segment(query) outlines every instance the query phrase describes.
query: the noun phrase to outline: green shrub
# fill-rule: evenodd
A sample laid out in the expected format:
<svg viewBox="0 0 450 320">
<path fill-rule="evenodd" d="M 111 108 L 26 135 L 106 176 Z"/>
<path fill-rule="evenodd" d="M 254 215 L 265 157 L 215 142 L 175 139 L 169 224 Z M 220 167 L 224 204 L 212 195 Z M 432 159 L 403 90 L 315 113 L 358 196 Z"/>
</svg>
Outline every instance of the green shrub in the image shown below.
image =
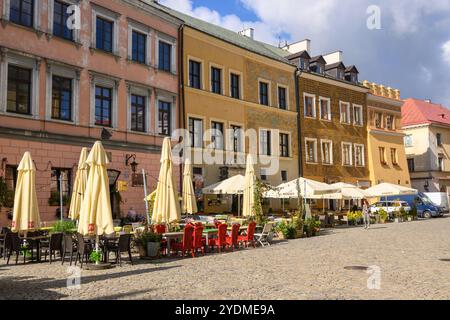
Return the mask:
<svg viewBox="0 0 450 320">
<path fill-rule="evenodd" d="M 98 263 L 102 261 L 102 252 L 100 251 L 93 250 L 90 255 L 89 258 L 89 260 L 93 263 Z"/>
<path fill-rule="evenodd" d="M 291 223 L 287 224 L 287 223 L 283 221 L 278 227 L 278 231 L 282 233 L 285 239 L 295 239 L 296 237 L 297 226 L 293 223 Z"/>
<path fill-rule="evenodd" d="M 70 230 L 76 229 L 76 223 L 73 221 L 58 221 L 53 225 L 52 230 L 53 233 L 69 233 L 72 231 Z"/>
<path fill-rule="evenodd" d="M 388 218 L 388 214 L 384 209 L 380 209 L 378 212 L 379 217 L 381 222 L 386 222 Z"/>
</svg>

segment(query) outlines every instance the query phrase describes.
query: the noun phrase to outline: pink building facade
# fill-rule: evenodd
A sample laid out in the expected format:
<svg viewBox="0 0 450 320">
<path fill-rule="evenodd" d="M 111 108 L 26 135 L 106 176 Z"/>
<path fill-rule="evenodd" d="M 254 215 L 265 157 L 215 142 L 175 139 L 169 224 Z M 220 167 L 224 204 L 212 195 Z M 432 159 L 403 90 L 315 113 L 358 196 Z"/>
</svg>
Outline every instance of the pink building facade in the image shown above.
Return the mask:
<svg viewBox="0 0 450 320">
<path fill-rule="evenodd" d="M 15 188 L 16 168 L 24 152 L 29 150 L 37 166 L 36 180 L 42 221 L 52 221 L 57 219 L 58 204 L 54 201 L 61 189 L 57 180 L 62 179 L 62 191 L 65 198 L 70 198 L 81 147 L 90 147 L 97 140 L 101 140 L 110 157 L 111 181 L 114 218 L 124 217 L 131 210 L 145 214 L 141 169 L 146 169 L 149 191 L 156 189 L 162 140 L 180 126 L 178 66 L 180 21 L 158 9 L 149 2 L 133 0 L 0 0 L 1 17 L 0 38 L 0 172 L 11 189 Z M 0 217 L 0 226 L 9 224 L 6 212 L 9 208 L 3 208 Z M 76 22 L 68 27 L 66 20 L 75 18 L 79 7 L 79 29 Z M 117 186 L 125 183 L 127 187 L 114 192 Z M 179 168 L 176 168 L 177 182 L 179 175 Z M 67 216 L 68 204 L 63 208 Z M 115 178 L 124 183 L 114 183 Z M 129 165 L 134 161 L 138 167 Z"/>
</svg>

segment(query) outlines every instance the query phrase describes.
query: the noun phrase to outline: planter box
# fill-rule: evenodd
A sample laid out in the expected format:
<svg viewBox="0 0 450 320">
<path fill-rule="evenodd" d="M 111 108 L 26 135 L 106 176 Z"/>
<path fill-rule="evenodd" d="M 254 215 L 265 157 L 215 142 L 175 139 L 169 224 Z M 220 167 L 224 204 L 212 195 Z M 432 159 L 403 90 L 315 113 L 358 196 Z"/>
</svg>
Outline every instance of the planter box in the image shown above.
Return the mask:
<svg viewBox="0 0 450 320">
<path fill-rule="evenodd" d="M 153 242 L 149 242 L 148 244 L 147 242 L 147 257 L 156 257 L 159 255 L 160 247 L 161 244 L 159 242 L 157 243 Z"/>
</svg>

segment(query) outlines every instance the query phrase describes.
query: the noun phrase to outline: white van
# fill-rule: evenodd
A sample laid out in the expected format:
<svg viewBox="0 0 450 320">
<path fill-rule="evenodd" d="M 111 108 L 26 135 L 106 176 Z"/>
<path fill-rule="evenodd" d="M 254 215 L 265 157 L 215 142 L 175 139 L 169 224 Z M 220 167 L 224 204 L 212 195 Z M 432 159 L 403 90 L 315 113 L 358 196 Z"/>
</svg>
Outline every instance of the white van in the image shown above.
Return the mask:
<svg viewBox="0 0 450 320">
<path fill-rule="evenodd" d="M 381 201 L 374 204 L 370 207 L 370 210 L 371 214 L 376 214 L 382 209 L 387 213 L 388 213 L 391 219 L 393 218 L 395 212 L 399 211 L 401 207 L 402 208 L 407 212 L 411 212 L 411 208 L 409 205 L 406 201 Z"/>
<path fill-rule="evenodd" d="M 442 209 L 443 213 L 449 213 L 449 198 L 447 194 L 448 193 L 442 193 L 437 192 L 433 193 L 425 193 L 425 194 L 434 204 L 438 206 Z"/>
</svg>

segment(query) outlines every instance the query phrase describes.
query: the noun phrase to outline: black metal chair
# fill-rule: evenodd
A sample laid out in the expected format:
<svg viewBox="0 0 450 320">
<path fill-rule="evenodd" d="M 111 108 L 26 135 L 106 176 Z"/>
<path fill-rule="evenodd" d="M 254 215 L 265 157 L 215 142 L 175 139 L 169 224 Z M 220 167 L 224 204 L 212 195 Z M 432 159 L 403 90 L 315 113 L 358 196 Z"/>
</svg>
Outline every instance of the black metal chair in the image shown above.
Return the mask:
<svg viewBox="0 0 450 320">
<path fill-rule="evenodd" d="M 90 252 L 91 254 L 92 248 L 92 247 L 90 243 L 86 243 L 82 234 L 78 233 L 77 234 L 77 246 L 75 266 L 79 260 L 81 264 L 81 269 L 83 266 L 83 258 L 86 263 L 88 263 L 89 257 Z"/>
<path fill-rule="evenodd" d="M 48 260 L 47 259 L 47 253 L 49 256 L 49 260 L 50 264 L 52 263 L 52 259 L 56 259 L 56 253 L 59 252 L 61 260 L 63 256 L 63 233 L 52 233 L 49 240 L 45 242 L 41 242 L 40 250 L 43 251 L 45 256 L 44 261 Z"/>
<path fill-rule="evenodd" d="M 114 252 L 116 257 L 116 265 L 117 263 L 121 266 L 122 259 L 121 258 L 121 254 L 124 253 L 128 253 L 129 259 L 131 264 L 133 264 L 131 250 L 131 241 L 132 235 L 130 234 L 122 234 L 124 235 L 120 235 L 118 242 L 114 243 L 109 243 L 105 246 L 105 250 L 107 257 L 109 256 L 110 252 Z"/>
<path fill-rule="evenodd" d="M 16 253 L 16 262 L 14 263 L 18 264 L 18 259 L 20 254 L 22 253 L 24 257 L 24 265 L 26 262 L 26 252 L 29 251 L 29 248 L 24 248 L 22 245 L 22 239 L 20 239 L 19 234 L 10 232 L 11 233 L 8 233 L 5 239 L 5 245 L 7 241 L 9 246 L 8 251 L 7 264 L 9 264 L 10 258 L 13 253 Z"/>
<path fill-rule="evenodd" d="M 7 232 L 6 230 L 2 230 L 5 232 L 2 232 L 3 236 L 2 240 L 1 238 L 0 241 L 0 256 L 3 256 L 3 259 L 6 260 L 11 246 L 11 237 L 8 235 L 11 233 L 8 228 Z"/>
<path fill-rule="evenodd" d="M 65 260 L 67 255 L 70 254 L 70 265 L 72 265 L 73 257 L 76 252 L 77 252 L 77 248 L 74 244 L 73 237 L 72 239 L 72 234 L 64 234 L 63 239 L 63 247 L 62 264 L 64 264 Z"/>
</svg>

